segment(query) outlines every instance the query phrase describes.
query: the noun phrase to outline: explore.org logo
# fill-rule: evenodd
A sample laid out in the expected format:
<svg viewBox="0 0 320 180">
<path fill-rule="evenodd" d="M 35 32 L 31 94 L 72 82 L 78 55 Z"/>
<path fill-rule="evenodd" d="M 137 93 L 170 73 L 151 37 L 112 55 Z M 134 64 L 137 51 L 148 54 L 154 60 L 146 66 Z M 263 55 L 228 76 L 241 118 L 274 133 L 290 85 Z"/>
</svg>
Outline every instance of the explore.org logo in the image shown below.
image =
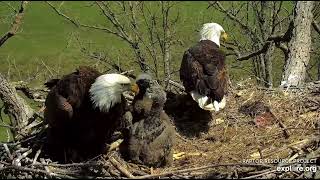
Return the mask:
<svg viewBox="0 0 320 180">
<path fill-rule="evenodd" d="M 296 172 L 315 172 L 320 169 L 317 168 L 320 168 L 316 166 L 316 163 L 317 159 L 245 159 L 244 158 L 243 163 L 247 163 L 266 164 L 277 164 L 276 171 L 289 172 L 291 171 Z"/>
<path fill-rule="evenodd" d="M 317 170 L 317 166 L 316 165 L 304 166 L 289 165 L 290 166 L 279 166 L 275 169 L 278 171 L 287 172 L 314 172 L 314 174 Z"/>
</svg>

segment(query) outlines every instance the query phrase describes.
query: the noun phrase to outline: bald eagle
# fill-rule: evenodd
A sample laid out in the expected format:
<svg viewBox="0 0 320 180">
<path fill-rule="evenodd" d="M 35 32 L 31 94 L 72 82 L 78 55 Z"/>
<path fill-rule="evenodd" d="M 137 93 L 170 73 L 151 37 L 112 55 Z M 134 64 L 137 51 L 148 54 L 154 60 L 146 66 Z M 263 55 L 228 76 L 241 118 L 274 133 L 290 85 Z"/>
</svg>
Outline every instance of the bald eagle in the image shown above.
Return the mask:
<svg viewBox="0 0 320 180">
<path fill-rule="evenodd" d="M 175 137 L 175 132 L 173 127 L 170 122 L 170 119 L 163 109 L 166 99 L 166 94 L 162 89 L 159 84 L 147 74 L 142 74 L 137 77 L 136 82 L 138 86 L 138 92 L 133 101 L 133 110 L 132 114 L 133 118 L 133 123 L 125 133 L 124 131 L 124 140 L 120 147 L 120 151 L 124 158 L 133 162 L 155 167 L 170 165 L 173 160 L 173 148 Z"/>
<path fill-rule="evenodd" d="M 117 128 L 121 126 L 124 120 L 123 118 L 127 107 L 126 101 L 122 93 L 131 89 L 131 83 L 130 79 L 123 75 L 117 74 L 103 74 L 89 67 L 84 66 L 79 68 L 74 72 L 64 76 L 60 79 L 53 79 L 44 84 L 50 89 L 45 102 L 45 109 L 44 116 L 45 120 L 48 124 L 48 151 L 52 158 L 63 162 L 70 161 L 74 162 L 84 160 L 95 156 L 104 152 L 106 146 L 105 144 Z"/>
<path fill-rule="evenodd" d="M 199 107 L 205 110 L 212 111 L 218 111 L 226 106 L 226 101 L 225 96 L 227 89 L 227 77 L 225 63 L 225 54 L 220 49 L 220 39 L 221 35 L 224 40 L 228 37 L 224 30 L 219 24 L 215 23 L 205 23 L 200 32 L 201 38 L 199 42 L 192 47 L 185 51 L 181 64 L 180 71 L 180 79 L 184 86 L 186 91 L 191 94 L 192 99 L 198 103 Z"/>
</svg>

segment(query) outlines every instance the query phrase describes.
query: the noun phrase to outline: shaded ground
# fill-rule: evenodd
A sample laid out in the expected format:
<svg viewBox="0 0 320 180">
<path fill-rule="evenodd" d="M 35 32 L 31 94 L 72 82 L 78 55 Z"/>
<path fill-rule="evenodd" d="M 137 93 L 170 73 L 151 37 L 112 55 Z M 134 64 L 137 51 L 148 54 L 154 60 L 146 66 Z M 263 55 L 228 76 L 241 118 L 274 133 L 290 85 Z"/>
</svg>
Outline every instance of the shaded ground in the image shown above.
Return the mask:
<svg viewBox="0 0 320 180">
<path fill-rule="evenodd" d="M 165 106 L 165 110 L 167 114 L 171 117 L 172 121 L 180 135 L 185 136 L 191 138 L 196 137 L 200 137 L 202 133 L 207 133 L 209 129 L 209 125 L 211 121 L 211 113 L 200 108 L 199 107 L 196 102 L 192 100 L 191 96 L 184 94 L 176 94 L 168 92 L 167 95 L 167 100 Z"/>
</svg>

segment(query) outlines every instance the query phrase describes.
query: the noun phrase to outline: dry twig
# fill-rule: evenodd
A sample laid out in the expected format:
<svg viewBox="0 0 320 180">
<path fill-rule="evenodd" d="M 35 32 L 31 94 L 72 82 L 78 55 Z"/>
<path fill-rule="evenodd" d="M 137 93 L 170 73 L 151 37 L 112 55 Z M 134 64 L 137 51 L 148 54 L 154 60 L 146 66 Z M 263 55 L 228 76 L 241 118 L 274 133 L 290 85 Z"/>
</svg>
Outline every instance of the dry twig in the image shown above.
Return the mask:
<svg viewBox="0 0 320 180">
<path fill-rule="evenodd" d="M 109 159 L 112 164 L 113 165 L 123 174 L 127 177 L 130 178 L 135 178 L 135 176 L 134 176 L 125 168 L 117 161 L 112 157 L 109 158 L 111 159 Z"/>
<path fill-rule="evenodd" d="M 228 167 L 226 166 L 253 166 L 268 167 L 272 167 L 272 166 L 264 164 L 259 164 L 241 163 L 235 163 L 233 164 L 216 164 L 205 166 L 198 167 L 185 169 L 172 171 L 160 173 L 158 174 L 148 175 L 135 177 L 135 178 L 140 179 L 144 179 L 160 177 L 175 174 L 189 172 L 202 170 L 207 169 L 218 167 L 224 166 Z"/>
<path fill-rule="evenodd" d="M 13 158 L 12 154 L 11 154 L 9 149 L 7 145 L 7 144 L 4 143 L 3 145 L 7 154 L 11 161 Z"/>
<path fill-rule="evenodd" d="M 22 22 L 22 19 L 24 15 L 24 10 L 25 12 L 26 4 L 29 2 L 27 1 L 22 1 L 20 7 L 20 8 L 16 15 L 13 23 L 12 24 L 11 28 L 4 36 L 0 38 L 0 46 L 2 46 L 8 39 L 16 34 Z"/>
<path fill-rule="evenodd" d="M 264 172 L 259 174 L 246 177 L 242 178 L 239 179 L 252 179 L 262 176 L 272 173 L 276 172 L 278 170 L 270 170 L 266 172 Z"/>
</svg>

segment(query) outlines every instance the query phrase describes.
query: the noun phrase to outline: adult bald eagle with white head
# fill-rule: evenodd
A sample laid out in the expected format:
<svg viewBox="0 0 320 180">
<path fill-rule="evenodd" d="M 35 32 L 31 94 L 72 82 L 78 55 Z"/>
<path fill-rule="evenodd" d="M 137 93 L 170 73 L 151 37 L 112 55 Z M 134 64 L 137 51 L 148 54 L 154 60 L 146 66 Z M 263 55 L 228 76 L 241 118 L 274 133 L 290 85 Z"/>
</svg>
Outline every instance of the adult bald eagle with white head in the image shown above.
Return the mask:
<svg viewBox="0 0 320 180">
<path fill-rule="evenodd" d="M 227 35 L 225 31 L 222 26 L 216 23 L 205 23 L 200 32 L 201 38 L 199 42 L 192 47 L 185 51 L 182 61 L 180 69 L 180 79 L 184 86 L 186 91 L 191 95 L 192 99 L 198 103 L 199 107 L 205 110 L 212 111 L 218 111 L 224 108 L 226 104 L 226 100 L 225 95 L 227 91 L 227 74 L 225 64 L 225 56 L 224 52 L 220 50 L 220 38 L 226 41 Z"/>
<path fill-rule="evenodd" d="M 103 74 L 90 67 L 82 66 L 75 71 L 62 77 L 61 79 L 53 79 L 44 84 L 50 89 L 45 102 L 46 107 L 44 114 L 45 121 L 48 123 L 48 152 L 53 159 L 63 162 L 77 162 L 91 158 L 103 153 L 106 149 L 106 144 L 113 133 L 125 123 L 124 115 L 127 110 L 127 103 L 122 93 L 131 90 L 132 85 L 130 79 L 123 75 L 119 74 Z"/>
</svg>

